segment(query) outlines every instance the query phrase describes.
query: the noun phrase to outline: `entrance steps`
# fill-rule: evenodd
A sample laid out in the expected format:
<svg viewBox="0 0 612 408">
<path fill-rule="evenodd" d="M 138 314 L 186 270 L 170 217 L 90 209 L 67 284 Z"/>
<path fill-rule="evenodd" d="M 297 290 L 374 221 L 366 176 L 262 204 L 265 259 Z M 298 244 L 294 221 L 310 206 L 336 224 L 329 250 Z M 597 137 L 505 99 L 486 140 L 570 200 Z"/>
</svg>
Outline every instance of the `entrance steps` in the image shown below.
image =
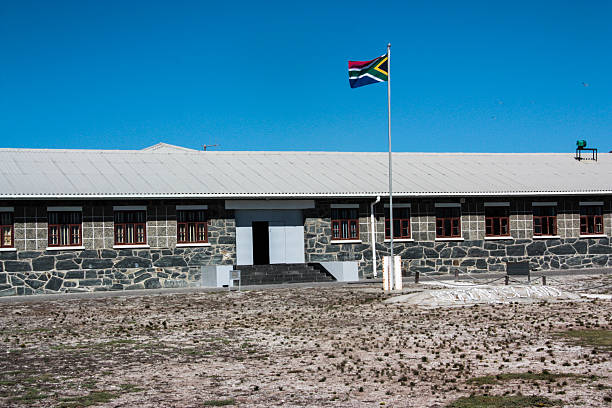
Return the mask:
<svg viewBox="0 0 612 408">
<path fill-rule="evenodd" d="M 336 280 L 335 278 L 321 267 L 315 267 L 308 264 L 270 264 L 268 265 L 238 265 L 233 268 L 241 271 L 241 285 L 256 285 L 297 283 L 320 282 L 332 282 Z"/>
</svg>

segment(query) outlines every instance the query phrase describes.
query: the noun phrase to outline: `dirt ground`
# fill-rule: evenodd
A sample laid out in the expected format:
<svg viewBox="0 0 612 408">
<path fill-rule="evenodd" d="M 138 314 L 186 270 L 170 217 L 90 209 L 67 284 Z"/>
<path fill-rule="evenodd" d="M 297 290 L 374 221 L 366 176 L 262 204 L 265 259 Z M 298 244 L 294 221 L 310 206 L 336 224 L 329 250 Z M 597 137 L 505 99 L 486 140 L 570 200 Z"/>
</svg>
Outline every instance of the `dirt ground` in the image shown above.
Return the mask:
<svg viewBox="0 0 612 408">
<path fill-rule="evenodd" d="M 474 395 L 512 396 L 521 395 L 546 397 L 558 407 L 612 407 L 612 300 L 588 299 L 576 302 L 489 305 L 426 309 L 411 305 L 382 303 L 388 296 L 376 285 L 351 285 L 342 287 L 296 288 L 235 292 L 209 292 L 82 299 L 62 299 L 0 305 L 0 406 L 15 407 L 198 407 L 228 405 L 248 407 L 293 406 L 326 407 L 390 406 L 395 407 L 447 407 L 459 398 Z M 612 293 L 612 276 L 549 278 L 549 282 L 561 288 L 596 293 Z M 404 292 L 423 290 L 423 286 L 409 285 Z"/>
</svg>

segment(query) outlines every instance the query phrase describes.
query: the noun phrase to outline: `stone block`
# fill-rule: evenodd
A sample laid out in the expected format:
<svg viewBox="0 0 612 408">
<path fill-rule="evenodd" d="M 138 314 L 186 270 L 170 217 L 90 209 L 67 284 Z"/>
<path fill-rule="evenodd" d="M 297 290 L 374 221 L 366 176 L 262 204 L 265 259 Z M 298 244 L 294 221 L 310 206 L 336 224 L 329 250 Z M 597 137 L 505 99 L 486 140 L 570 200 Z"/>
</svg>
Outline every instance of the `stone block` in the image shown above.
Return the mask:
<svg viewBox="0 0 612 408">
<path fill-rule="evenodd" d="M 56 260 L 70 260 L 76 258 L 76 254 L 71 252 L 67 253 L 63 252 L 65 253 L 60 253 L 56 255 Z"/>
<path fill-rule="evenodd" d="M 577 256 L 576 257 L 572 257 L 566 260 L 565 263 L 566 265 L 571 266 L 576 266 L 581 264 L 582 262 L 582 258 Z"/>
<path fill-rule="evenodd" d="M 17 253 L 14 251 L 9 251 L 5 252 L 0 252 L 0 260 L 17 260 Z"/>
<path fill-rule="evenodd" d="M 68 259 L 64 260 L 58 260 L 56 263 L 55 269 L 60 270 L 69 270 L 80 269 L 79 265 L 72 260 Z"/>
<path fill-rule="evenodd" d="M 62 286 L 63 280 L 55 276 L 54 276 L 49 279 L 49 280 L 45 286 L 45 289 L 57 292 Z"/>
<path fill-rule="evenodd" d="M 420 259 L 424 257 L 424 248 L 423 248 L 419 246 L 411 246 L 413 247 L 408 247 L 404 249 L 401 253 L 402 258 L 407 259 Z M 428 250 L 430 250 L 431 251 L 432 250 L 428 248 Z"/>
<path fill-rule="evenodd" d="M 119 269 L 124 268 L 128 269 L 129 268 L 144 268 L 151 267 L 151 261 L 148 259 L 137 257 L 129 256 L 115 263 L 114 267 Z"/>
<path fill-rule="evenodd" d="M 7 272 L 28 272 L 32 270 L 32 269 L 29 262 L 25 261 L 17 261 L 8 260 L 4 261 L 4 270 Z"/>
<path fill-rule="evenodd" d="M 136 254 L 136 256 L 147 259 L 151 258 L 150 257 L 150 251 L 148 250 L 138 250 Z"/>
<path fill-rule="evenodd" d="M 19 252 L 18 253 L 18 258 L 21 259 L 30 259 L 39 257 L 41 254 L 41 252 L 37 251 L 21 251 Z"/>
<path fill-rule="evenodd" d="M 65 273 L 65 279 L 83 279 L 84 277 L 84 271 L 82 270 L 71 270 Z"/>
<path fill-rule="evenodd" d="M 97 250 L 85 250 L 80 253 L 79 257 L 82 258 L 86 259 L 99 258 L 99 255 Z"/>
<path fill-rule="evenodd" d="M 170 256 L 162 256 L 159 260 L 155 261 L 154 266 L 159 267 L 186 267 L 187 265 L 183 256 L 172 255 Z"/>
<path fill-rule="evenodd" d="M 595 256 L 592 260 L 593 263 L 599 266 L 605 266 L 608 261 L 608 256 L 606 255 L 601 255 L 599 256 Z"/>
<path fill-rule="evenodd" d="M 116 251 L 109 249 L 102 249 L 100 255 L 101 258 L 108 258 L 113 259 L 117 257 L 117 251 Z"/>
<path fill-rule="evenodd" d="M 109 269 L 113 267 L 114 263 L 112 259 L 84 259 L 82 265 L 83 268 L 88 269 Z"/>
<path fill-rule="evenodd" d="M 528 257 L 529 256 L 539 256 L 543 255 L 546 251 L 546 243 L 543 241 L 533 241 L 533 242 L 529 244 L 526 247 Z"/>
<path fill-rule="evenodd" d="M 595 244 L 590 246 L 589 246 L 588 250 L 589 254 L 612 254 L 612 247 L 607 245 Z M 6 264 L 5 267 L 6 269 Z"/>
<path fill-rule="evenodd" d="M 79 287 L 83 287 L 100 286 L 102 285 L 102 280 L 100 279 L 84 279 L 79 281 Z"/>
<path fill-rule="evenodd" d="M 480 248 L 474 247 L 468 249 L 467 256 L 470 257 L 480 258 L 489 256 L 489 251 Z"/>
<path fill-rule="evenodd" d="M 553 254 L 558 255 L 571 255 L 576 253 L 576 251 L 572 245 L 568 244 L 560 244 L 562 245 L 553 246 L 548 248 L 548 251 Z"/>
<path fill-rule="evenodd" d="M 506 246 L 506 251 L 508 256 L 524 256 L 525 254 L 525 245 L 520 244 L 518 245 L 510 245 Z"/>
<path fill-rule="evenodd" d="M 146 289 L 157 289 L 162 287 L 158 278 L 149 278 L 151 279 L 147 279 L 144 283 Z"/>
</svg>

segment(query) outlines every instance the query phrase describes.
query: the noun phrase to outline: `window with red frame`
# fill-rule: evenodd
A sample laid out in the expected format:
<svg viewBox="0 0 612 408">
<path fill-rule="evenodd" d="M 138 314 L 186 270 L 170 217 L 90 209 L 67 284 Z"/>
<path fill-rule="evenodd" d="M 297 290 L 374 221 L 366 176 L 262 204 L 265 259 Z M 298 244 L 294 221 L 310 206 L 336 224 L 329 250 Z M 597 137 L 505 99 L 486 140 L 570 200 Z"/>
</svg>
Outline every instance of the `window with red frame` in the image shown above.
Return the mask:
<svg viewBox="0 0 612 408">
<path fill-rule="evenodd" d="M 393 235 L 394 239 L 407 239 L 411 238 L 410 223 L 410 208 L 400 207 L 396 208 L 393 208 Z M 385 208 L 385 238 L 390 240 L 390 213 L 389 208 Z"/>
<path fill-rule="evenodd" d="M 177 213 L 177 243 L 207 243 L 207 225 L 206 210 L 179 210 Z"/>
<path fill-rule="evenodd" d="M 510 235 L 509 220 L 509 208 L 504 206 L 505 207 L 485 207 L 485 220 L 486 236 L 491 237 L 501 237 Z"/>
<path fill-rule="evenodd" d="M 116 245 L 127 245 L 146 244 L 146 211 L 124 211 L 120 210 L 114 212 L 114 220 L 115 242 Z"/>
<path fill-rule="evenodd" d="M 602 206 L 592 205 L 594 206 L 584 206 L 584 205 L 580 207 L 580 235 L 597 235 L 604 234 L 603 219 L 603 211 Z"/>
<path fill-rule="evenodd" d="M 436 238 L 457 238 L 461 237 L 460 207 L 438 207 L 436 210 Z"/>
<path fill-rule="evenodd" d="M 0 248 L 13 248 L 14 244 L 14 235 L 13 212 L 2 212 L 0 215 Z"/>
<path fill-rule="evenodd" d="M 534 236 L 553 236 L 557 235 L 557 219 L 556 208 L 553 206 L 533 206 L 533 230 Z"/>
<path fill-rule="evenodd" d="M 48 244 L 50 247 L 73 246 L 78 246 L 82 245 L 82 213 L 79 211 L 57 211 L 48 213 Z"/>
<path fill-rule="evenodd" d="M 344 240 L 359 239 L 359 227 L 358 208 L 331 208 L 332 239 L 337 240 Z"/>
</svg>

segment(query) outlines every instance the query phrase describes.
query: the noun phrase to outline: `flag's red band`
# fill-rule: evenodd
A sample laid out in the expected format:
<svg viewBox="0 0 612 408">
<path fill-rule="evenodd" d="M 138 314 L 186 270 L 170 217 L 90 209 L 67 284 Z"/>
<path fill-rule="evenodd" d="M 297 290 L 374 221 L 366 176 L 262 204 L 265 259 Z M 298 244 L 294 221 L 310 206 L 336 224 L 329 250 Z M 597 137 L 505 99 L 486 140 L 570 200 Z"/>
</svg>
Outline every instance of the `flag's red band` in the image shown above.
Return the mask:
<svg viewBox="0 0 612 408">
<path fill-rule="evenodd" d="M 381 57 L 379 57 L 372 60 L 366 61 L 348 61 L 349 65 L 349 69 L 354 68 L 360 68 L 367 65 L 380 58 Z"/>
</svg>

